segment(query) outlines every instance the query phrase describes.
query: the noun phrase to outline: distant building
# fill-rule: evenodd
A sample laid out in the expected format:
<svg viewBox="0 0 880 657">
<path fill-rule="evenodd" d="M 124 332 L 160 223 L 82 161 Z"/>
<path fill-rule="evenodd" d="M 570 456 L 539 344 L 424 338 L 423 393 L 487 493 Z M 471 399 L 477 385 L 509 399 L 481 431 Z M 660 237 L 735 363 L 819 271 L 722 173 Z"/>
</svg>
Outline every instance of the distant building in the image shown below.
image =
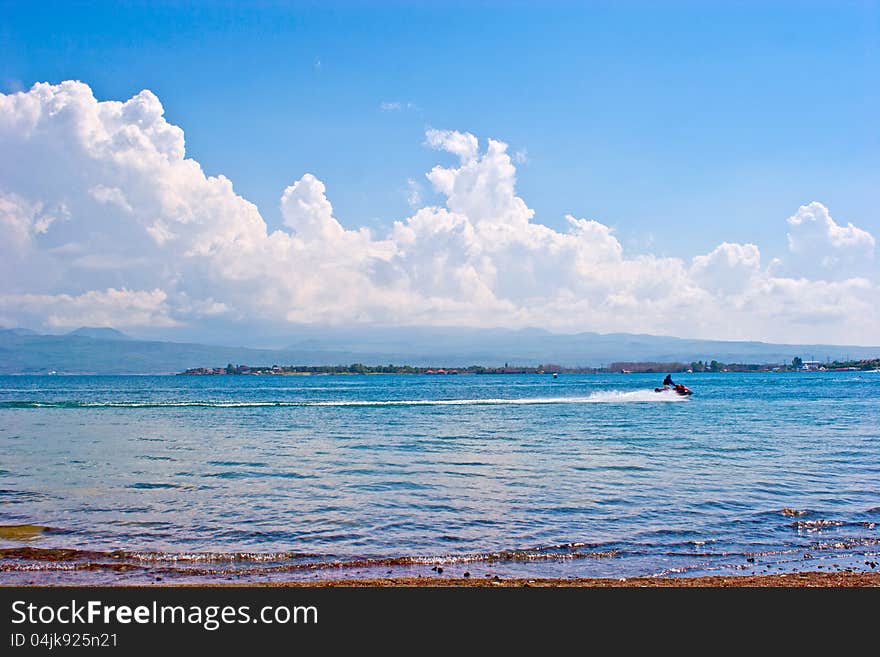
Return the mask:
<svg viewBox="0 0 880 657">
<path fill-rule="evenodd" d="M 821 361 L 809 360 L 805 360 L 802 365 L 802 369 L 808 371 L 818 371 L 822 366 Z"/>
</svg>

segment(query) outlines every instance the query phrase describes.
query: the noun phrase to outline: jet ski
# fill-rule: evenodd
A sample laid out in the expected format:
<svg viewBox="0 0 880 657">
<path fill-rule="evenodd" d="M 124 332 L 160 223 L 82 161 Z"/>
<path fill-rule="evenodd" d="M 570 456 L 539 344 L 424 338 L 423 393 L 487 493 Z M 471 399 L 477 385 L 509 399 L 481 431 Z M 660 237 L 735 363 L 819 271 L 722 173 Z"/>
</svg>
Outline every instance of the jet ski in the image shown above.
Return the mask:
<svg viewBox="0 0 880 657">
<path fill-rule="evenodd" d="M 681 396 L 689 396 L 693 394 L 691 390 L 682 384 L 676 384 L 671 387 L 659 387 L 655 388 L 655 392 L 661 393 L 662 392 L 673 391 L 677 394 Z"/>
</svg>

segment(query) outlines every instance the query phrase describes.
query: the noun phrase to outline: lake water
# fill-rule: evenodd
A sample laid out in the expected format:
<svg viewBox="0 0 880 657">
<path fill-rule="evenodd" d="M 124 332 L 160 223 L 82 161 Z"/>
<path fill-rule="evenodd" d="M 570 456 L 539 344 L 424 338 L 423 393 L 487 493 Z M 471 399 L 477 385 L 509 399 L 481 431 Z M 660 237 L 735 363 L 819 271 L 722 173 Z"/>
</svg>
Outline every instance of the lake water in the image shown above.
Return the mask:
<svg viewBox="0 0 880 657">
<path fill-rule="evenodd" d="M 417 575 L 554 577 L 779 573 L 803 570 L 871 570 L 880 548 L 880 373 L 849 373 L 703 374 L 675 376 L 695 391 L 691 399 L 652 392 L 663 375 L 476 375 L 442 376 L 41 376 L 0 376 L 0 583 L 226 581 Z"/>
</svg>

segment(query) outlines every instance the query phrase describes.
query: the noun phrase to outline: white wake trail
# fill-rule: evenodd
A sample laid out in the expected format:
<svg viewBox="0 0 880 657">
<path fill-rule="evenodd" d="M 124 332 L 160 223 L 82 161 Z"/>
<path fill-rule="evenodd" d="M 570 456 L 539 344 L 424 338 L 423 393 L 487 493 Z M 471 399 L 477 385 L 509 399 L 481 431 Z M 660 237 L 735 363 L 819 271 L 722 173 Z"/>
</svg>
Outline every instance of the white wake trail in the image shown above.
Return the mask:
<svg viewBox="0 0 880 657">
<path fill-rule="evenodd" d="M 81 402 L 73 401 L 58 402 L 54 401 L 20 401 L 0 402 L 0 407 L 17 408 L 70 408 L 74 409 L 123 408 L 183 408 L 192 407 L 225 408 L 298 407 L 364 407 L 413 406 L 481 406 L 514 405 L 560 405 L 604 403 L 608 404 L 631 403 L 654 403 L 683 402 L 689 399 L 672 391 L 655 392 L 649 389 L 630 391 L 610 390 L 594 392 L 586 396 L 515 398 L 424 399 L 374 400 L 330 400 L 236 401 L 228 400 L 134 401 Z"/>
</svg>

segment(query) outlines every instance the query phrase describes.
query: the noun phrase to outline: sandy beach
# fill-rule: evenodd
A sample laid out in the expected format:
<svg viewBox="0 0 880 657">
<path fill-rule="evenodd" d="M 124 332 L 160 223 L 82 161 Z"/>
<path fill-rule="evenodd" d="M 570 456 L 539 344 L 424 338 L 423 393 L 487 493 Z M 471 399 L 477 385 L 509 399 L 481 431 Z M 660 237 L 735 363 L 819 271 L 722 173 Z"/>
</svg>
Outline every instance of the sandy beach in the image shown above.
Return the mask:
<svg viewBox="0 0 880 657">
<path fill-rule="evenodd" d="M 409 578 L 354 580 L 331 580 L 318 583 L 302 583 L 298 582 L 274 584 L 269 586 L 374 587 L 573 587 L 669 587 L 673 588 L 728 587 L 880 587 L 880 573 L 832 573 L 810 572 L 784 575 L 698 577 L 694 578 L 619 578 L 532 579 L 448 578 Z"/>
<path fill-rule="evenodd" d="M 819 587 L 849 588 L 858 587 L 880 587 L 880 572 L 846 573 L 801 572 L 788 574 L 751 576 L 718 576 L 679 578 L 655 577 L 611 578 L 526 579 L 518 578 L 469 578 L 415 577 L 360 579 L 337 579 L 333 580 L 254 583 L 217 584 L 221 586 L 312 588 L 320 588 L 457 587 L 467 588 L 498 587 L 574 588 L 579 587 L 612 588 L 683 588 L 782 587 L 786 588 Z M 190 584 L 172 585 L 170 586 L 197 587 L 202 585 Z"/>
</svg>

